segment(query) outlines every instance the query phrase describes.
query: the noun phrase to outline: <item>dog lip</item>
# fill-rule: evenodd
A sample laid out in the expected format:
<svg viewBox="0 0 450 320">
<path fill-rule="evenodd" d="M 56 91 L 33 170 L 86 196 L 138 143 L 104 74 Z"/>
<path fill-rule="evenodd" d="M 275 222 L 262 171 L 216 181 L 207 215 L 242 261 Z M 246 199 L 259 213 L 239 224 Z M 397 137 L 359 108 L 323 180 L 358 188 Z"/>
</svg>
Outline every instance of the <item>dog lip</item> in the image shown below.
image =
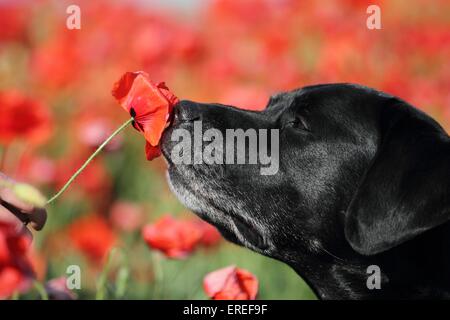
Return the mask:
<svg viewBox="0 0 450 320">
<path fill-rule="evenodd" d="M 170 153 L 175 143 L 171 138 L 173 131 L 179 129 L 185 129 L 189 131 L 193 130 L 193 125 L 194 121 L 197 121 L 201 117 L 197 117 L 192 119 L 178 119 L 177 117 L 173 117 L 169 125 L 164 131 L 161 137 L 160 142 L 160 146 L 162 153 L 164 157 L 167 161 L 169 165 L 173 164 L 170 157 Z"/>
<path fill-rule="evenodd" d="M 239 216 L 234 216 L 230 218 L 232 219 L 237 229 L 244 239 L 252 245 L 261 250 L 265 250 L 269 248 L 269 246 L 263 234 L 255 227 L 250 223 Z"/>
<path fill-rule="evenodd" d="M 247 243 L 251 246 L 259 250 L 265 250 L 269 248 L 269 245 L 261 231 L 251 222 L 234 212 L 230 213 L 225 212 L 209 200 L 204 198 L 198 194 L 190 193 L 198 199 L 199 199 L 209 207 L 213 207 L 215 211 L 220 212 L 222 217 L 217 221 L 213 222 L 226 239 L 237 244 L 243 245 Z M 192 129 L 192 122 L 189 120 L 182 120 L 174 119 L 169 127 L 164 132 L 161 141 L 161 147 L 162 153 L 168 165 L 168 172 L 177 172 L 179 175 L 176 183 L 174 183 L 174 188 L 184 180 L 185 178 L 183 171 L 188 169 L 189 166 L 182 166 L 180 167 L 172 162 L 170 156 L 173 145 L 173 141 L 171 139 L 172 132 L 178 128 Z M 198 213 L 193 210 L 200 217 L 205 220 L 202 216 L 208 216 L 207 212 Z"/>
<path fill-rule="evenodd" d="M 199 116 L 197 116 L 192 118 L 186 119 L 177 119 L 176 122 L 181 124 L 182 123 L 190 123 L 192 122 L 201 120 L 201 117 Z"/>
</svg>

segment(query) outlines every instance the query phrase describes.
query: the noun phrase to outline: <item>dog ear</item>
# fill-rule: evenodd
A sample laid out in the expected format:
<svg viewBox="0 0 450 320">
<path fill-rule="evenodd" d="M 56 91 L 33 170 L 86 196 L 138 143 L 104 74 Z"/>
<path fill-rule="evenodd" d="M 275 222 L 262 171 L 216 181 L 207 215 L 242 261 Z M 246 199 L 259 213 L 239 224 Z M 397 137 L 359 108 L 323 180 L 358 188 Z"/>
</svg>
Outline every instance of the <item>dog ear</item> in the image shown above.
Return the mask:
<svg viewBox="0 0 450 320">
<path fill-rule="evenodd" d="M 363 255 L 371 255 L 383 252 L 413 238 L 429 229 L 444 223 L 450 219 L 450 139 L 444 130 L 431 118 L 403 102 L 397 102 L 395 106 L 386 108 L 380 119 L 380 140 L 378 150 L 347 210 L 345 221 L 345 236 L 354 250 Z"/>
</svg>

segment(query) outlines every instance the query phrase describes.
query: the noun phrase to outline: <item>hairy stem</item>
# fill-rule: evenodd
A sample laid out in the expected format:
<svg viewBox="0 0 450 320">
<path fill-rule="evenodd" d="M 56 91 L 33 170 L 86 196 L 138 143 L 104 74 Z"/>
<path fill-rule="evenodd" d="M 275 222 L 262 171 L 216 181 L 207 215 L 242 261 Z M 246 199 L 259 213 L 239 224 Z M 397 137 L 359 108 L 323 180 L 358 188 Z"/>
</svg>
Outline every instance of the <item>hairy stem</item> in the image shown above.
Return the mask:
<svg viewBox="0 0 450 320">
<path fill-rule="evenodd" d="M 69 186 L 76 178 L 86 167 L 101 151 L 112 139 L 126 127 L 134 120 L 134 118 L 130 118 L 111 134 L 95 151 L 85 162 L 71 177 L 61 189 L 52 197 L 47 201 L 47 204 L 49 204 L 58 198 Z"/>
</svg>

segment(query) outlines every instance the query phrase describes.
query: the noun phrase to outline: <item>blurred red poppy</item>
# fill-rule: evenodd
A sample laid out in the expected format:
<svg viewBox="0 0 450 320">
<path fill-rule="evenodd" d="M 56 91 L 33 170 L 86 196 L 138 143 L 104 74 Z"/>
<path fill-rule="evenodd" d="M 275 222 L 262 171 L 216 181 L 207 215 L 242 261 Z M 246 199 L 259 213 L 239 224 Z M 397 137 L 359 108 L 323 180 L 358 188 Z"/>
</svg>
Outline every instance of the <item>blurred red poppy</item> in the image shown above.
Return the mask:
<svg viewBox="0 0 450 320">
<path fill-rule="evenodd" d="M 78 177 L 76 186 L 79 186 L 84 191 L 83 196 L 87 196 L 94 200 L 98 203 L 104 201 L 106 198 L 99 195 L 107 195 L 110 189 L 111 185 L 110 177 L 102 161 L 98 161 L 99 159 L 96 161 L 92 161 Z M 78 168 L 83 164 L 88 155 L 83 152 L 81 154 L 70 157 L 69 155 L 57 163 L 55 174 L 55 184 L 57 189 L 61 188 Z"/>
<path fill-rule="evenodd" d="M 136 72 L 127 72 L 122 77 L 114 86 L 112 93 L 121 105 L 134 119 L 133 125 L 135 129 L 142 133 L 146 140 L 146 151 L 147 159 L 150 160 L 160 155 L 159 141 L 164 130 L 168 125 L 170 116 L 174 105 L 178 102 L 178 98 L 172 94 L 164 83 L 154 84 L 145 72 L 140 71 Z"/>
<path fill-rule="evenodd" d="M 211 247 L 217 244 L 221 241 L 222 237 L 218 230 L 215 227 L 208 223 L 202 220 L 198 220 L 197 223 L 198 226 L 201 231 L 202 235 L 200 242 L 203 246 L 207 247 Z"/>
<path fill-rule="evenodd" d="M 29 10 L 27 6 L 22 4 L 16 4 L 11 1 L 7 2 L 0 3 L 0 40 L 5 41 L 20 41 L 26 39 L 27 33 L 27 24 L 29 20 Z"/>
<path fill-rule="evenodd" d="M 206 294 L 211 298 L 215 300 L 255 300 L 258 290 L 258 280 L 254 275 L 247 271 L 234 266 L 230 266 L 211 272 L 205 276 L 203 282 L 203 287 Z"/>
<path fill-rule="evenodd" d="M 195 249 L 202 237 L 202 232 L 195 222 L 187 220 L 177 220 L 167 214 L 153 224 L 145 226 L 142 231 L 143 238 L 150 247 L 154 249 L 159 250 L 165 254 L 168 258 L 184 258 Z"/>
<path fill-rule="evenodd" d="M 96 263 L 100 263 L 116 242 L 116 236 L 106 221 L 102 217 L 92 214 L 75 221 L 69 228 L 69 235 L 71 240 L 76 248 L 81 251 L 90 259 Z"/>
<path fill-rule="evenodd" d="M 26 233 L 22 232 L 12 223 L 0 221 L 0 299 L 8 297 L 16 291 L 19 292 L 25 291 L 29 286 L 33 277 L 33 273 L 31 265 L 27 256 L 28 249 L 32 240 Z"/>
<path fill-rule="evenodd" d="M 142 1 L 75 1 L 81 8 L 81 30 L 70 30 L 64 26 L 68 15 L 59 1 L 38 0 L 0 0 L 0 150 L 5 143 L 9 152 L 0 151 L 4 169 L 18 179 L 51 189 L 59 189 L 109 135 L 124 116 L 122 108 L 112 107 L 116 102 L 105 88 L 120 77 L 124 70 L 146 70 L 153 79 L 164 79 L 187 98 L 197 101 L 215 101 L 252 110 L 263 110 L 270 94 L 312 84 L 334 82 L 357 82 L 400 96 L 430 114 L 450 133 L 450 27 L 450 0 L 433 1 L 434 6 L 425 6 L 426 0 L 411 1 L 377 1 L 384 13 L 381 30 L 368 30 L 366 26 L 368 0 L 327 1 L 325 5 L 318 1 L 278 0 L 210 0 L 188 9 L 189 19 L 180 18 L 180 8 L 164 10 L 151 4 L 143 6 L 135 4 Z M 127 203 L 120 199 L 139 196 L 150 182 L 153 190 L 160 187 L 164 161 L 157 161 L 145 169 L 152 181 L 143 183 L 143 178 L 123 170 L 127 166 L 140 166 L 132 146 L 124 145 L 120 153 L 97 157 L 78 178 L 60 205 L 53 207 L 51 231 L 38 236 L 46 257 L 30 248 L 19 264 L 15 259 L 25 253 L 10 246 L 11 239 L 27 238 L 21 233 L 28 230 L 19 219 L 0 204 L 0 221 L 14 224 L 23 230 L 9 233 L 0 226 L 0 297 L 6 297 L 14 291 L 24 292 L 31 279 L 49 281 L 44 277 L 63 269 L 69 233 L 65 225 L 65 212 L 75 203 L 109 215 L 75 221 L 71 237 L 77 247 L 97 262 L 121 236 L 127 244 L 127 250 L 137 252 L 142 249 L 129 233 L 142 230 L 149 207 L 172 206 L 173 198 L 160 191 L 157 198 L 139 203 Z M 166 88 L 151 82 L 145 72 L 126 73 L 114 88 L 119 102 L 130 114 L 132 106 L 136 117 L 135 128 L 145 135 L 148 159 L 159 156 L 158 141 L 168 122 L 167 118 L 176 99 Z M 165 224 L 156 222 L 147 241 L 151 247 L 174 257 L 185 257 L 195 250 L 205 248 L 220 260 L 227 253 L 212 247 L 223 241 L 215 228 L 202 221 L 172 219 Z M 234 287 L 238 293 L 249 291 L 243 286 L 235 286 L 239 272 L 227 272 L 233 280 L 219 280 L 219 288 L 210 293 L 213 298 L 224 298 Z M 133 277 L 143 283 L 153 280 L 144 259 L 131 259 L 129 267 Z M 98 263 L 83 267 L 83 298 L 92 298 L 94 292 L 88 285 L 98 272 Z M 117 135 L 103 150 L 114 151 L 121 147 L 122 135 Z M 31 214 L 34 225 L 41 228 L 45 220 L 45 212 Z M 63 280 L 47 282 L 50 299 L 55 282 L 57 292 L 64 291 Z M 166 287 L 168 299 L 182 288 L 180 283 Z M 125 291 L 133 297 L 143 298 L 132 285 Z M 57 121 L 58 134 L 50 134 Z M 203 254 L 192 258 L 202 260 Z"/>
<path fill-rule="evenodd" d="M 109 137 L 114 130 L 113 125 L 110 120 L 102 116 L 93 115 L 91 111 L 91 114 L 86 113 L 78 117 L 76 124 L 77 137 L 80 142 L 89 147 L 96 149 Z M 105 151 L 116 151 L 121 147 L 122 143 L 122 137 L 118 135 L 111 140 L 104 148 Z"/>
<path fill-rule="evenodd" d="M 203 46 L 203 42 L 199 34 L 193 30 L 191 30 L 185 27 L 180 29 L 174 34 L 175 38 L 173 51 L 174 51 L 175 56 L 185 61 L 190 63 L 198 61 L 202 56 L 204 50 Z"/>
<path fill-rule="evenodd" d="M 17 180 L 27 181 L 33 184 L 40 184 L 38 185 L 54 183 L 55 179 L 55 165 L 54 160 L 48 157 L 31 154 L 24 154 L 18 166 L 16 177 Z"/>
<path fill-rule="evenodd" d="M 145 66 L 157 65 L 161 62 L 162 63 L 167 56 L 167 52 L 171 52 L 171 48 L 170 48 L 173 35 L 167 24 L 157 20 L 147 23 L 138 30 L 135 33 L 132 38 L 130 46 L 132 55 Z M 152 39 L 152 41 L 148 40 Z"/>
<path fill-rule="evenodd" d="M 133 231 L 140 227 L 143 219 L 143 215 L 142 208 L 138 205 L 134 203 L 122 201 L 116 201 L 112 206 L 110 210 L 110 219 L 112 224 L 117 228 L 123 231 Z"/>
<path fill-rule="evenodd" d="M 74 84 L 83 69 L 81 58 L 80 48 L 76 33 L 72 33 L 68 30 L 64 28 L 58 33 L 47 41 L 41 44 L 33 51 L 30 61 L 30 70 L 36 82 L 46 86 L 51 89 L 56 89 Z"/>
<path fill-rule="evenodd" d="M 18 138 L 22 138 L 31 143 L 36 144 L 44 142 L 51 135 L 52 123 L 50 113 L 46 106 L 39 102 L 25 96 L 17 91 L 6 91 L 0 93 L 0 144 L 7 144 Z"/>
<path fill-rule="evenodd" d="M 234 86 L 224 90 L 224 93 L 220 99 L 222 103 L 231 105 L 236 106 L 242 109 L 258 111 L 264 109 L 269 99 L 269 95 L 259 88 L 253 87 Z"/>
</svg>

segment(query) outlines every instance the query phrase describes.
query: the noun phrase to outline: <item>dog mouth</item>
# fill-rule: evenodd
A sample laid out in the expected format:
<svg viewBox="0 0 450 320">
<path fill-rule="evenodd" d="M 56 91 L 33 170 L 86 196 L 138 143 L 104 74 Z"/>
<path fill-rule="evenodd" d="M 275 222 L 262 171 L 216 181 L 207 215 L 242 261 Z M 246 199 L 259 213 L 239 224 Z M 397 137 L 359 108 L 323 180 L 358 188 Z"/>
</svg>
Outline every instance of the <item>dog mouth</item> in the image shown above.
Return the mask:
<svg viewBox="0 0 450 320">
<path fill-rule="evenodd" d="M 172 164 L 168 170 L 168 179 L 170 188 L 180 201 L 193 212 L 202 219 L 215 226 L 220 232 L 225 239 L 238 245 L 243 245 L 257 251 L 264 251 L 269 248 L 269 244 L 267 238 L 257 224 L 243 217 L 238 212 L 228 212 L 216 204 L 216 200 L 207 198 L 200 192 L 193 190 L 191 186 L 199 182 L 193 181 L 187 182 L 184 178 L 183 174 L 177 170 L 177 165 Z"/>
<path fill-rule="evenodd" d="M 247 221 L 239 216 L 232 215 L 232 216 L 221 211 L 221 218 L 219 222 L 211 221 L 208 215 L 203 214 L 199 215 L 203 219 L 215 225 L 225 239 L 233 243 L 246 246 L 258 251 L 263 251 L 269 248 L 268 243 L 262 232 L 255 227 L 253 223 Z"/>
<path fill-rule="evenodd" d="M 236 228 L 239 233 L 238 237 L 240 236 L 243 240 L 243 241 L 247 243 L 256 249 L 264 251 L 269 248 L 266 237 L 263 236 L 263 233 L 250 223 L 238 216 L 235 216 L 231 218 Z"/>
<path fill-rule="evenodd" d="M 224 199 L 217 200 L 211 189 L 206 193 L 200 190 L 209 189 L 203 185 L 206 183 L 201 179 L 215 179 L 219 173 L 216 165 L 215 170 L 206 170 L 205 166 L 179 165 L 172 162 L 170 155 L 173 144 L 170 137 L 174 129 L 182 127 L 190 129 L 190 123 L 186 123 L 178 121 L 166 129 L 161 140 L 161 149 L 168 166 L 168 174 L 167 176 L 170 188 L 172 191 L 182 203 L 202 219 L 212 224 L 218 229 L 225 239 L 236 244 L 246 246 L 258 251 L 263 251 L 269 248 L 267 239 L 255 222 L 243 217 L 237 212 L 226 212 L 230 210 L 223 210 L 217 202 L 226 201 Z M 224 166 L 220 166 L 220 170 L 224 170 Z"/>
</svg>

